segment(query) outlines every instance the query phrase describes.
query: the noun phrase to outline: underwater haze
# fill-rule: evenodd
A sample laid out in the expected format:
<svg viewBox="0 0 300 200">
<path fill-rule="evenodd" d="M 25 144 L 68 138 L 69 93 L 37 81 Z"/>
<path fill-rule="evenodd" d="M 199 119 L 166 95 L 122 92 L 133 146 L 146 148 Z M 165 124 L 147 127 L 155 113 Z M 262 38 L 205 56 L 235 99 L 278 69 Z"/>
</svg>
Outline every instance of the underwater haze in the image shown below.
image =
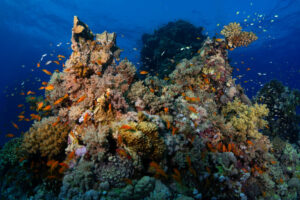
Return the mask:
<svg viewBox="0 0 300 200">
<path fill-rule="evenodd" d="M 300 39 L 300 0 L 231 0 L 227 1 L 215 0 L 210 1 L 196 0 L 108 1 L 101 0 L 71 1 L 1 0 L 0 5 L 0 30 L 2 72 L 0 76 L 0 140 L 0 199 L 192 199 L 300 199 Z"/>
</svg>

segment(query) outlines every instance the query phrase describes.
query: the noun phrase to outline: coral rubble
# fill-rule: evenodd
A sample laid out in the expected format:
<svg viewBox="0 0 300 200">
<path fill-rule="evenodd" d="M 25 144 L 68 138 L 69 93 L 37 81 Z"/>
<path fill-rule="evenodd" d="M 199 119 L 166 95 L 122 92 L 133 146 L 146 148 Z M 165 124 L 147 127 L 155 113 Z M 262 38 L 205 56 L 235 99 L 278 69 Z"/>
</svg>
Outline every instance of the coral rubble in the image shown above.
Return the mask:
<svg viewBox="0 0 300 200">
<path fill-rule="evenodd" d="M 31 199 L 137 199 L 295 199 L 299 198 L 300 156 L 296 147 L 277 137 L 272 141 L 261 132 L 268 127 L 266 119 L 269 112 L 274 113 L 267 100 L 265 104 L 252 103 L 245 94 L 241 86 L 236 84 L 232 76 L 232 69 L 228 60 L 228 46 L 235 47 L 250 43 L 254 38 L 252 33 L 241 32 L 240 24 L 231 24 L 222 31 L 228 41 L 207 38 L 191 56 L 178 57 L 177 62 L 164 79 L 149 75 L 141 81 L 137 76 L 135 66 L 126 59 L 118 62 L 119 49 L 116 45 L 116 33 L 93 34 L 87 25 L 75 17 L 72 32 L 72 54 L 66 62 L 63 72 L 53 74 L 48 84 L 54 85 L 54 89 L 46 91 L 46 98 L 40 101 L 51 109 L 42 112 L 42 119 L 38 118 L 28 132 L 15 143 L 21 145 L 6 145 L 0 152 L 0 174 L 7 174 L 1 178 L 1 199 L 21 199 L 22 195 Z M 16 171 L 25 178 L 11 177 Z M 30 186 L 20 186 L 25 180 L 31 182 Z M 163 63 L 158 67 L 165 68 Z"/>
</svg>

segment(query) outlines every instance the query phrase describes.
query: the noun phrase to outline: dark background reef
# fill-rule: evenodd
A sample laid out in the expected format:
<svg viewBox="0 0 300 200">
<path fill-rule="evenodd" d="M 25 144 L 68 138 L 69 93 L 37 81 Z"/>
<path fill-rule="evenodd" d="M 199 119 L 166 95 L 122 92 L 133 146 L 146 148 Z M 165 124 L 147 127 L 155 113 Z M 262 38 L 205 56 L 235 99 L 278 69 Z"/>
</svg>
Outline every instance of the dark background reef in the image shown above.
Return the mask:
<svg viewBox="0 0 300 200">
<path fill-rule="evenodd" d="M 160 77 L 163 77 L 171 72 L 179 61 L 184 58 L 189 59 L 193 57 L 201 47 L 206 37 L 201 32 L 205 29 L 202 27 L 196 27 L 188 22 L 183 20 L 179 20 L 174 22 L 170 22 L 157 30 L 155 30 L 153 34 L 143 34 L 142 39 L 143 45 L 140 56 L 142 64 L 141 70 L 145 70 L 151 73 Z"/>
</svg>

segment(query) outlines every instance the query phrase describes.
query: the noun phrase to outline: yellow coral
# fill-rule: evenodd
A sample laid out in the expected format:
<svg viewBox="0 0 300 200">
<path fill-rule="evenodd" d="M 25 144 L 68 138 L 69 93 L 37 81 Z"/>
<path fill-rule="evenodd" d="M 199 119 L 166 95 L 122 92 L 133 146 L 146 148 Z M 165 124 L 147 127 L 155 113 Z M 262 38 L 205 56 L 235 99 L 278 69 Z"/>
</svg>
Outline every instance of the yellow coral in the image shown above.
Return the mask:
<svg viewBox="0 0 300 200">
<path fill-rule="evenodd" d="M 126 148 L 132 156 L 133 155 L 140 155 L 144 158 L 155 160 L 159 160 L 161 157 L 165 149 L 165 146 L 163 141 L 160 137 L 157 128 L 156 124 L 149 122 L 141 122 L 137 123 L 135 122 L 131 122 L 127 125 L 132 128 L 130 129 L 120 128 L 120 136 Z"/>
<path fill-rule="evenodd" d="M 254 41 L 257 40 L 257 36 L 252 32 L 248 32 L 242 31 L 242 28 L 239 23 L 234 22 L 229 24 L 230 25 L 224 26 L 224 28 L 221 32 L 222 35 L 224 35 L 227 41 L 229 47 L 234 47 L 247 46 Z"/>
<path fill-rule="evenodd" d="M 233 22 L 235 23 L 231 23 L 228 25 L 224 26 L 224 27 L 221 32 L 221 34 L 225 36 L 226 38 L 230 38 L 236 35 L 239 35 L 241 32 L 242 28 L 239 23 Z"/>
<path fill-rule="evenodd" d="M 269 111 L 266 105 L 264 104 L 260 105 L 256 103 L 255 105 L 251 106 L 249 106 L 240 102 L 240 100 L 236 99 L 232 102 L 230 102 L 223 108 L 222 112 L 224 116 L 228 116 L 228 122 L 239 132 L 243 139 L 244 140 L 248 137 L 260 139 L 262 135 L 258 130 L 265 127 L 267 125 L 267 121 L 264 120 L 263 117 L 267 116 Z"/>
<path fill-rule="evenodd" d="M 24 136 L 24 138 L 22 146 L 25 151 L 30 154 L 38 154 L 49 159 L 51 159 L 63 152 L 67 145 L 67 136 L 70 129 L 68 126 L 59 123 L 55 126 L 51 125 L 56 121 L 56 117 L 50 117 L 46 118 L 39 122 L 36 122 Z"/>
</svg>

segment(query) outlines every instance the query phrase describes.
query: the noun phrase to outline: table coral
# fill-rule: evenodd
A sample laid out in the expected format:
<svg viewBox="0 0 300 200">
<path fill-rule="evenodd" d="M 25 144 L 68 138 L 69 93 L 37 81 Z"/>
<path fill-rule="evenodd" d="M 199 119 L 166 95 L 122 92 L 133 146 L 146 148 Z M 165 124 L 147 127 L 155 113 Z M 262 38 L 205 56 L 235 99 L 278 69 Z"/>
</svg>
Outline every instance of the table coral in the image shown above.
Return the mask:
<svg viewBox="0 0 300 200">
<path fill-rule="evenodd" d="M 228 45 L 230 48 L 234 47 L 232 48 L 243 46 L 247 46 L 254 41 L 258 39 L 256 35 L 252 32 L 248 32 L 242 31 L 242 28 L 239 23 L 233 22 L 235 23 L 231 23 L 228 25 L 224 26 L 223 30 L 221 32 L 222 35 L 224 35 L 228 43 Z"/>
</svg>

